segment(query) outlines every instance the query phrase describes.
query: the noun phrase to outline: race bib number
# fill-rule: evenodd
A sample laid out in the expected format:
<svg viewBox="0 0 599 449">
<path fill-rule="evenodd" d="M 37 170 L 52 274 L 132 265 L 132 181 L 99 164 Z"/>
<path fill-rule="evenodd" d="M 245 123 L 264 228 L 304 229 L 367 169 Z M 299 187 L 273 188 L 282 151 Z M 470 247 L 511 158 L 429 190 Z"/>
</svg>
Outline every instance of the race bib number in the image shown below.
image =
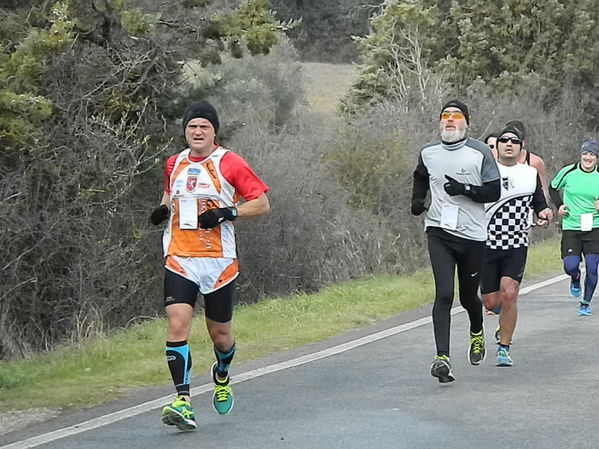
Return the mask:
<svg viewBox="0 0 599 449">
<path fill-rule="evenodd" d="M 179 228 L 185 230 L 192 230 L 198 228 L 198 206 L 196 198 L 179 198 Z"/>
<path fill-rule="evenodd" d="M 457 227 L 459 210 L 459 206 L 448 204 L 443 204 L 440 224 L 441 228 L 452 230 L 455 230 Z"/>
</svg>

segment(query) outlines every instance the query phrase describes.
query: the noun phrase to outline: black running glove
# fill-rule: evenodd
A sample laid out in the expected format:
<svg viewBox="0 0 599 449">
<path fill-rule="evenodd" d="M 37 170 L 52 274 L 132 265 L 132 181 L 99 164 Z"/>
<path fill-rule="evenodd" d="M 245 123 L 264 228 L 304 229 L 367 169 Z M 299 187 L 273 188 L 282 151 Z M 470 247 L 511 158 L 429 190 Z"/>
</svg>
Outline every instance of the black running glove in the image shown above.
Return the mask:
<svg viewBox="0 0 599 449">
<path fill-rule="evenodd" d="M 423 212 L 427 211 L 427 209 L 424 204 L 424 200 L 422 199 L 413 199 L 411 205 L 411 212 L 412 214 L 417 216 L 422 214 Z"/>
<path fill-rule="evenodd" d="M 219 225 L 224 221 L 234 221 L 237 217 L 237 209 L 234 207 L 226 207 L 224 208 L 210 209 L 202 213 L 198 218 L 199 222 L 200 228 L 206 229 L 210 229 L 215 227 Z"/>
<path fill-rule="evenodd" d="M 163 204 L 162 204 L 152 212 L 150 219 L 153 225 L 159 225 L 165 220 L 169 218 L 169 210 L 167 206 Z"/>
<path fill-rule="evenodd" d="M 444 189 L 448 195 L 453 196 L 460 195 L 464 195 L 466 189 L 466 185 L 447 175 L 444 175 L 448 182 L 444 184 Z"/>
</svg>

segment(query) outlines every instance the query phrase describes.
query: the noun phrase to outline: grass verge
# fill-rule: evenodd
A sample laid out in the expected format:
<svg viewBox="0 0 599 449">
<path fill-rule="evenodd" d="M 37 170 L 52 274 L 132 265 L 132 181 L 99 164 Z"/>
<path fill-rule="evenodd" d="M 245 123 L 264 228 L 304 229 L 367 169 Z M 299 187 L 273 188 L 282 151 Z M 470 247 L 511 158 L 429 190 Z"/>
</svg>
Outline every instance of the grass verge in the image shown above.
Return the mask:
<svg viewBox="0 0 599 449">
<path fill-rule="evenodd" d="M 123 395 L 129 388 L 150 385 L 168 385 L 171 381 L 164 358 L 164 346 L 166 323 L 164 319 L 157 319 L 151 322 L 135 326 L 110 336 L 83 342 L 75 346 L 62 348 L 24 360 L 0 363 L 0 411 L 25 409 L 32 407 L 64 408 L 89 406 L 109 401 Z M 377 321 L 430 302 L 433 298 L 433 284 L 431 272 L 427 268 L 408 276 L 377 276 L 330 286 L 315 294 L 303 294 L 282 298 L 265 299 L 257 304 L 235 308 L 234 332 L 240 350 L 236 356 L 237 363 L 258 358 L 270 353 L 304 345 Z M 530 247 L 525 281 L 560 272 L 559 245 L 557 239 L 551 239 Z M 198 315 L 194 322 L 190 344 L 193 352 L 194 372 L 206 372 L 213 361 L 211 345 L 204 330 L 203 317 Z"/>
</svg>

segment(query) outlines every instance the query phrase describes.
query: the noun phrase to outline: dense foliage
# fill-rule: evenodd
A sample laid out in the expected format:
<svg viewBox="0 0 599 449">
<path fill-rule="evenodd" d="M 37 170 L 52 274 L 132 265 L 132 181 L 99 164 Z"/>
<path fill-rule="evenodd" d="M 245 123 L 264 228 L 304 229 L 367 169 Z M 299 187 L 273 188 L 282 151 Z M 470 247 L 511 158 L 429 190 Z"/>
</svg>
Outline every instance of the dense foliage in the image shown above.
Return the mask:
<svg viewBox="0 0 599 449">
<path fill-rule="evenodd" d="M 383 12 L 372 21 L 372 33 L 359 41 L 365 67 L 346 103 L 348 109 L 382 98 L 394 97 L 410 101 L 414 106 L 436 92 L 450 90 L 461 96 L 467 96 L 474 85 L 486 85 L 497 92 L 511 92 L 524 86 L 543 98 L 543 106 L 550 107 L 556 105 L 565 89 L 579 94 L 581 105 L 594 121 L 599 115 L 597 87 L 599 83 L 599 4 L 592 0 L 509 0 L 457 0 L 450 2 L 438 2 L 429 0 L 388 1 Z"/>
<path fill-rule="evenodd" d="M 52 1 L 30 0 L 11 3 L 0 8 L 0 283 L 5 287 L 0 294 L 0 357 L 13 356 L 53 345 L 57 341 L 94 334 L 159 311 L 160 283 L 154 275 L 159 268 L 159 231 L 148 229 L 147 214 L 159 199 L 161 165 L 167 155 L 180 148 L 172 139 L 181 133 L 175 120 L 190 98 L 180 87 L 185 82 L 185 61 L 200 61 L 200 65 L 219 63 L 224 54 L 266 54 L 277 41 L 276 26 L 263 0 L 227 3 L 198 0 L 159 2 L 148 0 L 72 0 Z"/>
<path fill-rule="evenodd" d="M 364 36 L 368 33 L 369 19 L 383 2 L 379 0 L 372 1 L 358 0 L 330 0 L 326 1 L 312 0 L 271 0 L 272 9 L 276 11 L 277 17 L 284 21 L 292 21 L 292 25 L 289 35 L 304 61 L 349 62 L 357 60 L 357 49 L 353 40 L 352 36 Z"/>
</svg>

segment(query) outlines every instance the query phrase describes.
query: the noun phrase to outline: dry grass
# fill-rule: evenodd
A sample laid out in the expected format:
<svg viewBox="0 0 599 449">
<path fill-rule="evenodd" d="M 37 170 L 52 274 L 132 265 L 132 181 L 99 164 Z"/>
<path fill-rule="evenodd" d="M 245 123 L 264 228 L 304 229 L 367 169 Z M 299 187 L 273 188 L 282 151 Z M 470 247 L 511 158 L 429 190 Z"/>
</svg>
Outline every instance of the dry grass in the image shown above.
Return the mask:
<svg viewBox="0 0 599 449">
<path fill-rule="evenodd" d="M 358 72 L 358 66 L 349 64 L 340 64 L 318 63 L 311 62 L 301 64 L 306 76 L 306 87 L 307 101 L 314 112 L 328 114 L 335 113 L 339 101 L 348 89 L 356 77 Z"/>
</svg>

